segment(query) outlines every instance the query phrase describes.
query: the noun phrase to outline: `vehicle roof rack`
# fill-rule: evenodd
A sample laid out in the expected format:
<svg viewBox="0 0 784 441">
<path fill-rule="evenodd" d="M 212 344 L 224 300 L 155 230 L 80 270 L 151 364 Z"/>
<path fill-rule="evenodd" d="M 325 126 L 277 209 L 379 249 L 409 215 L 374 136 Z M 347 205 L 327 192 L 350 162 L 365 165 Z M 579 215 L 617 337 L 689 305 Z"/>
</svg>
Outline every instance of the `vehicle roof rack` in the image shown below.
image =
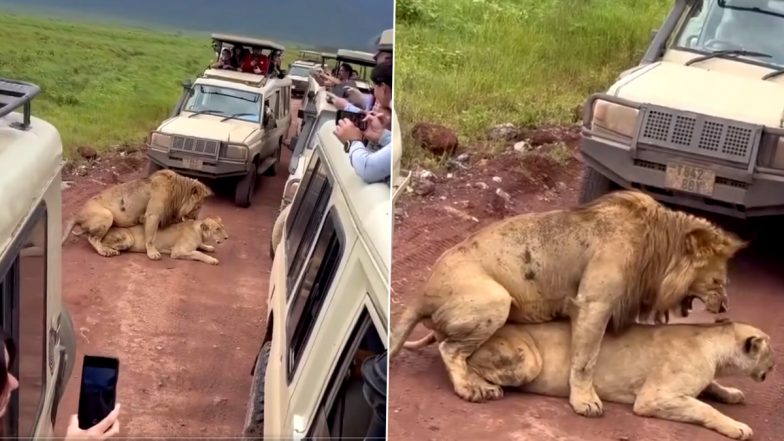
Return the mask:
<svg viewBox="0 0 784 441">
<path fill-rule="evenodd" d="M 0 78 L 0 117 L 3 117 L 11 113 L 23 105 L 23 121 L 21 124 L 17 123 L 12 124 L 13 127 L 23 130 L 29 129 L 31 120 L 31 100 L 40 93 L 40 87 L 34 84 L 4 78 Z"/>
</svg>

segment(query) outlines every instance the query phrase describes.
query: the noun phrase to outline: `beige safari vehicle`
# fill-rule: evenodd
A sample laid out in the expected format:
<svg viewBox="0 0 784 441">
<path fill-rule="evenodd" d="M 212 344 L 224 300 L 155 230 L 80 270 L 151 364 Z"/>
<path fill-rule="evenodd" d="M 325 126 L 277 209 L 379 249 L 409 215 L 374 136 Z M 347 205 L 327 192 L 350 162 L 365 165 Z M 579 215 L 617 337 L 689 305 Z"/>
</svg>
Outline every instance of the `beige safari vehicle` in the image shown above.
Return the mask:
<svg viewBox="0 0 784 441">
<path fill-rule="evenodd" d="M 254 367 L 244 432 L 245 439 L 363 438 L 371 421 L 371 410 L 362 393 L 363 382 L 358 367 L 364 359 L 386 351 L 388 326 L 391 240 L 391 189 L 387 183 L 365 184 L 350 165 L 342 143 L 334 135 L 335 119 L 322 123 L 311 136 L 312 153 L 301 157 L 304 173 L 283 222 L 282 238 L 277 245 L 270 276 L 267 327 L 260 339 L 260 350 Z"/>
<path fill-rule="evenodd" d="M 194 82 L 183 82 L 184 91 L 170 118 L 164 121 L 149 137 L 147 154 L 150 160 L 150 173 L 161 168 L 168 168 L 184 175 L 213 179 L 230 178 L 235 180 L 235 204 L 247 208 L 252 202 L 258 174 L 275 176 L 280 160 L 281 148 L 291 122 L 290 107 L 292 80 L 284 75 L 273 77 L 222 69 L 209 68 Z M 216 34 L 212 37 L 219 44 L 218 54 L 223 48 L 236 46 L 283 51 L 283 46 L 270 41 L 229 35 Z"/>
<path fill-rule="evenodd" d="M 661 28 L 655 35 L 641 63 L 623 73 L 607 92 L 590 96 L 584 108 L 581 154 L 588 166 L 580 199 L 588 201 L 616 188 L 638 188 L 667 203 L 744 219 L 784 214 L 784 57 L 784 48 L 779 37 L 784 36 L 784 1 L 750 0 L 678 0 Z"/>
<path fill-rule="evenodd" d="M 373 88 L 369 81 L 369 68 L 372 68 L 377 64 L 373 54 L 368 52 L 344 49 L 339 49 L 336 55 L 336 59 L 338 66 L 343 63 L 347 63 L 353 67 L 358 73 L 358 78 L 354 81 L 355 87 L 363 93 L 369 94 L 373 92 Z"/>
<path fill-rule="evenodd" d="M 289 64 L 288 75 L 292 81 L 292 95 L 303 96 L 307 92 L 310 78 L 310 72 L 314 69 L 321 67 L 323 63 L 322 58 L 322 54 L 319 52 L 302 50 L 297 60 Z"/>
<path fill-rule="evenodd" d="M 62 302 L 61 285 L 61 193 L 62 143 L 57 129 L 45 121 L 31 116 L 31 101 L 41 90 L 35 85 L 0 78 L 0 199 L 0 317 L 0 326 L 16 343 L 18 354 L 10 370 L 19 380 L 19 390 L 13 394 L 3 421 L 3 435 L 8 438 L 39 439 L 52 438 L 59 404 L 75 363 L 75 342 L 72 321 Z M 22 113 L 13 112 L 21 107 Z"/>
</svg>

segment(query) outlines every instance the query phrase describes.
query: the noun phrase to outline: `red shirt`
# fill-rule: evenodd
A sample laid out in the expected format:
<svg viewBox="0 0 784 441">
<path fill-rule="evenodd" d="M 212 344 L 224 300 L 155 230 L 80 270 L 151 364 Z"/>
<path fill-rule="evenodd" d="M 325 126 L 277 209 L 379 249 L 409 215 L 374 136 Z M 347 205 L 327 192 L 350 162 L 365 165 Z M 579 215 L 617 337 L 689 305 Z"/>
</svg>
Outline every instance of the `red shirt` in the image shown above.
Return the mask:
<svg viewBox="0 0 784 441">
<path fill-rule="evenodd" d="M 254 56 L 252 55 L 245 58 L 242 63 L 241 68 L 242 72 L 251 73 L 255 73 L 255 69 L 258 67 L 261 71 L 260 74 L 266 75 L 268 70 L 269 60 L 266 55 Z"/>
</svg>

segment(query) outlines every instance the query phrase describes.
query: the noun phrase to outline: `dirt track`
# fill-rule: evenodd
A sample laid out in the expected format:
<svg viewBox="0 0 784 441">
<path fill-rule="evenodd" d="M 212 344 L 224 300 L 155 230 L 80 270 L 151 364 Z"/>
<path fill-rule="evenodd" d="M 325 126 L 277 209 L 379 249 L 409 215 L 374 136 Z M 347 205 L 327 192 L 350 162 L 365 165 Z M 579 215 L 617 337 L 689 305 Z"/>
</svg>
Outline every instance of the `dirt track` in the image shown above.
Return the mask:
<svg viewBox="0 0 784 441">
<path fill-rule="evenodd" d="M 615 441 L 726 440 L 722 435 L 697 426 L 636 417 L 628 406 L 605 403 L 605 416 L 599 419 L 589 419 L 578 416 L 571 411 L 567 400 L 529 395 L 507 391 L 503 400 L 480 404 L 464 402 L 454 394 L 436 346 L 431 346 L 419 352 L 403 351 L 390 365 L 389 440 L 458 440 L 479 439 Z M 519 168 L 520 159 L 504 157 L 479 162 L 468 171 L 457 172 L 453 178 L 439 182 L 435 192 L 425 197 L 407 197 L 398 202 L 393 254 L 392 324 L 396 323 L 403 306 L 413 296 L 429 274 L 432 265 L 440 254 L 470 233 L 500 217 L 504 213 L 494 191 L 498 186 L 510 194 L 513 204 L 506 213 L 541 211 L 575 204 L 582 168 L 575 159 L 556 172 L 536 160 Z M 784 275 L 781 271 L 782 259 L 763 255 L 759 250 L 752 249 L 743 252 L 731 265 L 731 318 L 756 325 L 771 335 L 774 347 L 779 348 L 777 364 L 784 363 Z M 780 440 L 784 431 L 784 419 L 780 416 L 784 403 L 784 372 L 775 372 L 765 383 L 755 383 L 750 380 L 729 379 L 723 383 L 745 390 L 747 405 L 715 405 L 724 413 L 751 426 L 755 440 Z M 424 336 L 423 327 L 417 327 L 411 338 Z M 689 320 L 709 320 L 698 312 Z M 478 189 L 478 182 L 489 184 L 489 190 Z M 491 179 L 495 176 L 503 179 L 498 185 Z"/>
<path fill-rule="evenodd" d="M 165 255 L 161 261 L 151 261 L 143 254 L 125 254 L 112 258 L 99 257 L 85 240 L 65 244 L 63 251 L 63 281 L 64 299 L 73 317 L 77 336 L 77 362 L 59 410 L 58 433 L 62 434 L 69 415 L 76 413 L 82 354 L 112 354 L 120 357 L 118 402 L 122 404 L 122 437 L 235 437 L 241 435 L 252 367 L 264 329 L 270 260 L 268 249 L 273 222 L 278 210 L 290 154 L 284 147 L 281 167 L 277 177 L 260 177 L 254 202 L 249 209 L 233 206 L 233 192 L 212 198 L 203 209 L 202 215 L 221 215 L 230 239 L 218 246 L 214 255 L 221 261 L 217 266 L 192 261 L 172 260 Z M 74 178 L 74 185 L 63 192 L 63 222 L 88 198 L 107 186 L 113 180 L 107 166 L 87 176 Z M 113 164 L 123 182 L 140 175 L 146 165 L 135 156 Z M 298 101 L 294 101 L 292 113 L 296 121 Z"/>
</svg>

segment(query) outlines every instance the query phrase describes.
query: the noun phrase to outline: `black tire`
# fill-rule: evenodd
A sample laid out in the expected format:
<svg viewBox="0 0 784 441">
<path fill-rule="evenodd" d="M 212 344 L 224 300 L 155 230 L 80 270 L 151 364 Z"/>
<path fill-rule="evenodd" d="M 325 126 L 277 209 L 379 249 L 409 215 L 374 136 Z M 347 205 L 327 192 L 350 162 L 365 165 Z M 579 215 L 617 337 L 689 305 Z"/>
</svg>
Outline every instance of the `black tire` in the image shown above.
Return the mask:
<svg viewBox="0 0 784 441">
<path fill-rule="evenodd" d="M 243 431 L 243 440 L 263 440 L 265 390 L 264 389 L 266 371 L 270 355 L 271 342 L 266 342 L 262 347 L 258 356 L 250 390 L 246 411 L 246 416 Z"/>
<path fill-rule="evenodd" d="M 148 176 L 158 171 L 163 169 L 164 168 L 160 166 L 154 162 L 150 160 L 149 160 L 147 172 L 147 176 Z"/>
<path fill-rule="evenodd" d="M 278 175 L 278 170 L 280 162 L 282 151 L 282 143 L 283 139 L 280 137 L 278 147 L 276 151 L 276 159 L 274 163 L 263 172 L 263 176 L 274 177 Z"/>
<path fill-rule="evenodd" d="M 584 204 L 592 201 L 599 197 L 618 189 L 618 186 L 612 181 L 597 171 L 590 167 L 586 167 L 585 176 L 584 174 L 579 197 L 579 203 Z"/>
<path fill-rule="evenodd" d="M 246 208 L 250 206 L 254 195 L 258 172 L 257 171 L 257 164 L 254 163 L 249 172 L 241 179 L 237 183 L 235 189 L 235 204 L 240 207 Z"/>
</svg>

